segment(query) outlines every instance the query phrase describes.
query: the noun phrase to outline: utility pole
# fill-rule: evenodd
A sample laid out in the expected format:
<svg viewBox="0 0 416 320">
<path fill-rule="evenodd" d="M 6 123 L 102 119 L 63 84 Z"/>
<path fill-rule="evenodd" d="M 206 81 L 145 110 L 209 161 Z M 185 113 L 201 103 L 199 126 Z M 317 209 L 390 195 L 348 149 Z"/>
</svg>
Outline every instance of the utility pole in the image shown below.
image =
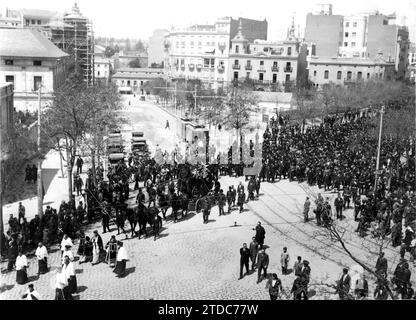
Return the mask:
<svg viewBox="0 0 416 320">
<path fill-rule="evenodd" d="M 374 192 L 378 191 L 377 190 L 378 179 L 379 173 L 379 166 L 380 158 L 381 144 L 382 130 L 383 122 L 384 106 L 382 106 L 380 113 L 380 121 L 379 138 L 378 142 L 377 159 L 376 164 L 375 181 Z"/>
<path fill-rule="evenodd" d="M 41 158 L 41 90 L 42 84 L 39 85 L 38 94 L 38 109 L 37 130 L 37 143 L 38 151 L 37 172 L 37 186 L 38 208 L 38 212 L 39 218 L 42 218 L 43 212 L 43 200 L 42 179 L 42 171 L 41 167 L 42 163 Z"/>
</svg>

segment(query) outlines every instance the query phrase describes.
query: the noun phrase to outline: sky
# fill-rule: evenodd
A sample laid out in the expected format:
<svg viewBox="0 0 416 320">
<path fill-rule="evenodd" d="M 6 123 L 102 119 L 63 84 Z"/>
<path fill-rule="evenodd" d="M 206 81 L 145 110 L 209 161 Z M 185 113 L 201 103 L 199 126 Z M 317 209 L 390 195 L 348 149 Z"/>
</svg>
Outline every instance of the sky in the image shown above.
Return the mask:
<svg viewBox="0 0 416 320">
<path fill-rule="evenodd" d="M 187 25 L 195 23 L 206 23 L 213 24 L 217 18 L 227 16 L 257 19 L 267 19 L 269 27 L 268 32 L 268 40 L 280 40 L 285 38 L 287 30 L 291 23 L 293 15 L 295 19 L 295 25 L 299 27 L 303 36 L 307 13 L 312 11 L 317 3 L 333 3 L 333 14 L 347 15 L 369 10 L 377 10 L 381 13 L 388 14 L 395 12 L 399 15 L 406 15 L 406 24 L 409 28 L 411 40 L 416 43 L 416 0 L 330 0 L 326 1 L 318 0 L 292 0 L 288 1 L 268 0 L 154 0 L 147 1 L 133 0 L 77 0 L 81 13 L 93 21 L 95 36 L 139 39 L 148 40 L 155 29 L 169 29 L 173 26 Z M 0 12 L 4 14 L 6 6 L 10 9 L 40 9 L 56 11 L 70 11 L 75 1 L 71 0 L 0 0 Z"/>
</svg>

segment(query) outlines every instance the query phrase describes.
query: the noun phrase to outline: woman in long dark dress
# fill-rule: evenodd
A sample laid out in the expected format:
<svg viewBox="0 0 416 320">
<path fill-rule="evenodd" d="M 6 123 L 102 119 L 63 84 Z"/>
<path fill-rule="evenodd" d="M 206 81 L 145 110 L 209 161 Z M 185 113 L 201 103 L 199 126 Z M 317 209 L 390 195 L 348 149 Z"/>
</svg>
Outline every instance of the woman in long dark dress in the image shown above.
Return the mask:
<svg viewBox="0 0 416 320">
<path fill-rule="evenodd" d="M 92 261 L 93 251 L 93 244 L 90 238 L 88 236 L 85 238 L 84 251 L 84 261 L 86 262 L 90 262 Z"/>
<path fill-rule="evenodd" d="M 117 255 L 117 260 L 115 269 L 112 271 L 117 274 L 117 277 L 122 277 L 125 275 L 126 267 L 126 262 L 128 259 L 127 252 L 125 248 L 124 249 L 123 244 L 120 240 L 118 243 L 119 247 Z"/>
<path fill-rule="evenodd" d="M 279 293 L 279 289 L 282 290 L 282 287 L 281 280 L 278 278 L 276 273 L 273 273 L 271 278 L 269 278 L 269 279 L 266 286 L 269 290 L 270 299 L 273 300 L 277 300 Z"/>
</svg>

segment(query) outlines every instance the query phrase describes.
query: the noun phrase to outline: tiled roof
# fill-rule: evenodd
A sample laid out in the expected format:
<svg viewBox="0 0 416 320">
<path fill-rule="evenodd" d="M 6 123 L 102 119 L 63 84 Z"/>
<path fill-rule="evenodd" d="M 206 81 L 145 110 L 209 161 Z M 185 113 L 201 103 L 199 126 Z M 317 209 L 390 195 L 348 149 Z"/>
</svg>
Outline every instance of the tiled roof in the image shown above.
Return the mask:
<svg viewBox="0 0 416 320">
<path fill-rule="evenodd" d="M 55 58 L 63 57 L 68 55 L 57 47 L 40 32 L 36 30 L 26 29 L 0 29 L 0 56 L 19 57 Z"/>
</svg>

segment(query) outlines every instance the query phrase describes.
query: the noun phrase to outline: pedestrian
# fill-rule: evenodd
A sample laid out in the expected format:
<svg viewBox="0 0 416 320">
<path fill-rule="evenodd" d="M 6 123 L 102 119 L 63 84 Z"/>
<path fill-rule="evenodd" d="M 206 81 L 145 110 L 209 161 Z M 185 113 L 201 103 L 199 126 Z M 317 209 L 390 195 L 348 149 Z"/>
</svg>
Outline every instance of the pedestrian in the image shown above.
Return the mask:
<svg viewBox="0 0 416 320">
<path fill-rule="evenodd" d="M 242 213 L 244 209 L 243 208 L 244 203 L 245 201 L 245 197 L 246 197 L 243 189 L 238 192 L 237 206 L 238 204 L 239 208 L 239 212 Z"/>
<path fill-rule="evenodd" d="M 263 249 L 264 242 L 265 236 L 265 230 L 261 224 L 261 223 L 259 220 L 258 223 L 256 227 L 252 229 L 256 231 L 255 237 L 257 242 L 258 242 L 260 250 L 261 249 Z"/>
<path fill-rule="evenodd" d="M 294 265 L 294 272 L 295 276 L 300 276 L 301 274 L 302 269 L 303 265 L 301 256 L 299 256 L 298 255 L 297 260 Z"/>
<path fill-rule="evenodd" d="M 259 249 L 259 245 L 255 237 L 252 237 L 252 242 L 251 242 L 249 247 L 250 253 L 250 259 L 252 263 L 251 268 L 251 270 L 255 271 L 254 270 L 255 265 L 256 267 L 256 262 Z"/>
<path fill-rule="evenodd" d="M 355 289 L 354 291 L 356 298 L 361 300 L 367 297 L 368 295 L 368 283 L 364 275 L 361 275 L 359 279 L 356 280 Z"/>
<path fill-rule="evenodd" d="M 92 255 L 93 253 L 92 265 L 98 264 L 100 261 L 100 255 L 103 250 L 103 242 L 101 236 L 99 235 L 97 230 L 95 230 L 92 242 L 93 246 L 93 250 Z"/>
<path fill-rule="evenodd" d="M 203 218 L 203 222 L 204 224 L 208 223 L 211 208 L 210 207 L 210 203 L 208 198 L 207 196 L 202 199 L 202 204 Z"/>
<path fill-rule="evenodd" d="M 28 262 L 26 257 L 21 250 L 19 250 L 18 256 L 16 259 L 16 282 L 21 285 L 26 283 L 28 279 L 27 273 L 28 263 Z"/>
<path fill-rule="evenodd" d="M 22 202 L 19 202 L 18 211 L 18 223 L 20 226 L 25 218 L 25 208 L 22 204 Z"/>
<path fill-rule="evenodd" d="M 219 216 L 224 215 L 224 207 L 226 203 L 227 200 L 225 194 L 223 193 L 223 189 L 220 189 L 220 191 L 218 195 L 218 200 Z"/>
<path fill-rule="evenodd" d="M 232 187 L 230 186 L 228 191 L 227 192 L 226 196 L 227 200 L 228 208 L 228 213 L 232 212 L 231 211 L 232 204 L 233 200 L 233 196 Z"/>
<path fill-rule="evenodd" d="M 303 261 L 303 265 L 301 273 L 302 286 L 304 291 L 304 295 L 305 295 L 304 299 L 308 299 L 308 286 L 310 279 L 311 269 L 309 265 L 309 261 L 305 260 Z"/>
<path fill-rule="evenodd" d="M 376 273 L 380 276 L 384 278 L 387 278 L 388 260 L 384 257 L 384 252 L 380 252 L 376 264 L 375 269 L 376 267 Z"/>
<path fill-rule="evenodd" d="M 29 300 L 41 300 L 40 294 L 34 289 L 34 285 L 33 284 L 29 284 L 26 292 L 22 297 L 22 299 Z"/>
<path fill-rule="evenodd" d="M 344 206 L 344 202 L 339 192 L 337 196 L 337 197 L 334 202 L 334 205 L 336 209 L 336 213 L 337 219 L 342 219 L 342 211 Z"/>
<path fill-rule="evenodd" d="M 280 291 L 282 291 L 282 285 L 281 281 L 278 277 L 276 273 L 273 273 L 271 278 L 269 278 L 266 285 L 266 289 L 268 289 L 269 290 L 270 300 L 277 300 L 277 299 L 279 296 Z"/>
<path fill-rule="evenodd" d="M 11 239 L 9 243 L 8 250 L 8 263 L 7 270 L 8 272 L 12 271 L 17 259 L 19 250 L 16 241 L 13 239 Z"/>
<path fill-rule="evenodd" d="M 239 280 L 243 278 L 243 267 L 247 268 L 246 269 L 246 274 L 249 274 L 249 267 L 250 251 L 247 247 L 247 243 L 243 243 L 243 247 L 241 248 L 240 249 L 240 275 Z"/>
<path fill-rule="evenodd" d="M 348 273 L 348 268 L 344 268 L 343 271 L 342 275 L 338 282 L 337 287 L 336 293 L 340 294 L 339 295 L 340 300 L 350 299 L 349 298 L 349 292 L 351 285 L 351 278 Z"/>
<path fill-rule="evenodd" d="M 62 271 L 62 268 L 59 268 L 56 275 L 55 290 L 55 300 L 73 300 L 73 298 L 69 290 L 68 281 L 66 274 Z"/>
<path fill-rule="evenodd" d="M 35 254 L 38 260 L 38 275 L 43 274 L 44 274 L 49 271 L 48 270 L 47 260 L 48 256 L 47 248 L 41 243 L 43 242 L 39 242 Z"/>
<path fill-rule="evenodd" d="M 78 197 L 81 193 L 82 195 L 82 188 L 84 183 L 83 182 L 82 178 L 78 175 L 77 174 L 75 181 L 75 186 L 77 194 Z"/>
<path fill-rule="evenodd" d="M 170 129 L 169 121 L 167 120 L 166 119 L 166 124 L 165 129 Z"/>
<path fill-rule="evenodd" d="M 62 256 L 63 258 L 63 254 L 68 245 L 70 249 L 73 245 L 71 238 L 69 238 L 67 234 L 64 234 L 61 243 L 60 247 Z"/>
<path fill-rule="evenodd" d="M 118 244 L 119 248 L 117 253 L 116 264 L 115 268 L 114 268 L 113 272 L 116 273 L 117 277 L 123 277 L 125 276 L 126 268 L 126 263 L 128 259 L 127 251 L 123 245 L 123 242 L 119 241 L 118 240 Z"/>
<path fill-rule="evenodd" d="M 65 257 L 69 257 L 68 258 L 71 262 L 74 261 L 74 256 L 70 245 L 66 245 L 65 248 L 65 250 L 62 255 L 62 264 L 66 263 L 65 262 Z"/>
<path fill-rule="evenodd" d="M 281 262 L 282 274 L 284 275 L 288 273 L 288 268 L 290 257 L 287 251 L 287 247 L 285 247 L 284 246 L 283 251 L 281 254 Z"/>
<path fill-rule="evenodd" d="M 259 193 L 261 184 L 261 180 L 259 176 L 256 180 L 256 184 L 255 188 L 256 190 L 257 198 L 259 197 Z"/>
<path fill-rule="evenodd" d="M 74 264 L 73 263 L 68 255 L 64 255 L 64 263 L 62 267 L 62 272 L 65 276 L 67 280 L 68 284 L 68 289 L 70 294 L 73 294 L 77 292 L 77 280 L 75 272 Z"/>
<path fill-rule="evenodd" d="M 82 174 L 82 169 L 84 162 L 82 158 L 80 157 L 82 156 L 78 156 L 77 160 L 76 161 L 77 171 L 77 175 Z"/>
<path fill-rule="evenodd" d="M 263 249 L 259 252 L 258 257 L 258 278 L 257 283 L 260 283 L 262 279 L 261 273 L 263 272 L 263 277 L 266 278 L 267 278 L 267 270 L 269 263 L 269 257 L 267 253 L 266 254 L 265 249 Z"/>
<path fill-rule="evenodd" d="M 311 203 L 308 196 L 307 198 L 306 196 L 306 200 L 304 204 L 304 213 L 303 211 L 304 218 L 304 222 L 308 222 L 309 218 L 308 214 L 309 214 L 310 207 Z"/>
<path fill-rule="evenodd" d="M 296 300 L 303 300 L 301 299 L 307 300 L 307 295 L 305 289 L 303 280 L 301 276 L 297 276 L 294 281 L 292 287 L 291 292 L 293 295 L 293 299 Z"/>
<path fill-rule="evenodd" d="M 110 232 L 111 232 L 110 227 L 109 229 L 110 217 L 108 210 L 109 207 L 111 209 L 104 200 L 102 207 L 102 221 L 103 233 Z"/>
</svg>

